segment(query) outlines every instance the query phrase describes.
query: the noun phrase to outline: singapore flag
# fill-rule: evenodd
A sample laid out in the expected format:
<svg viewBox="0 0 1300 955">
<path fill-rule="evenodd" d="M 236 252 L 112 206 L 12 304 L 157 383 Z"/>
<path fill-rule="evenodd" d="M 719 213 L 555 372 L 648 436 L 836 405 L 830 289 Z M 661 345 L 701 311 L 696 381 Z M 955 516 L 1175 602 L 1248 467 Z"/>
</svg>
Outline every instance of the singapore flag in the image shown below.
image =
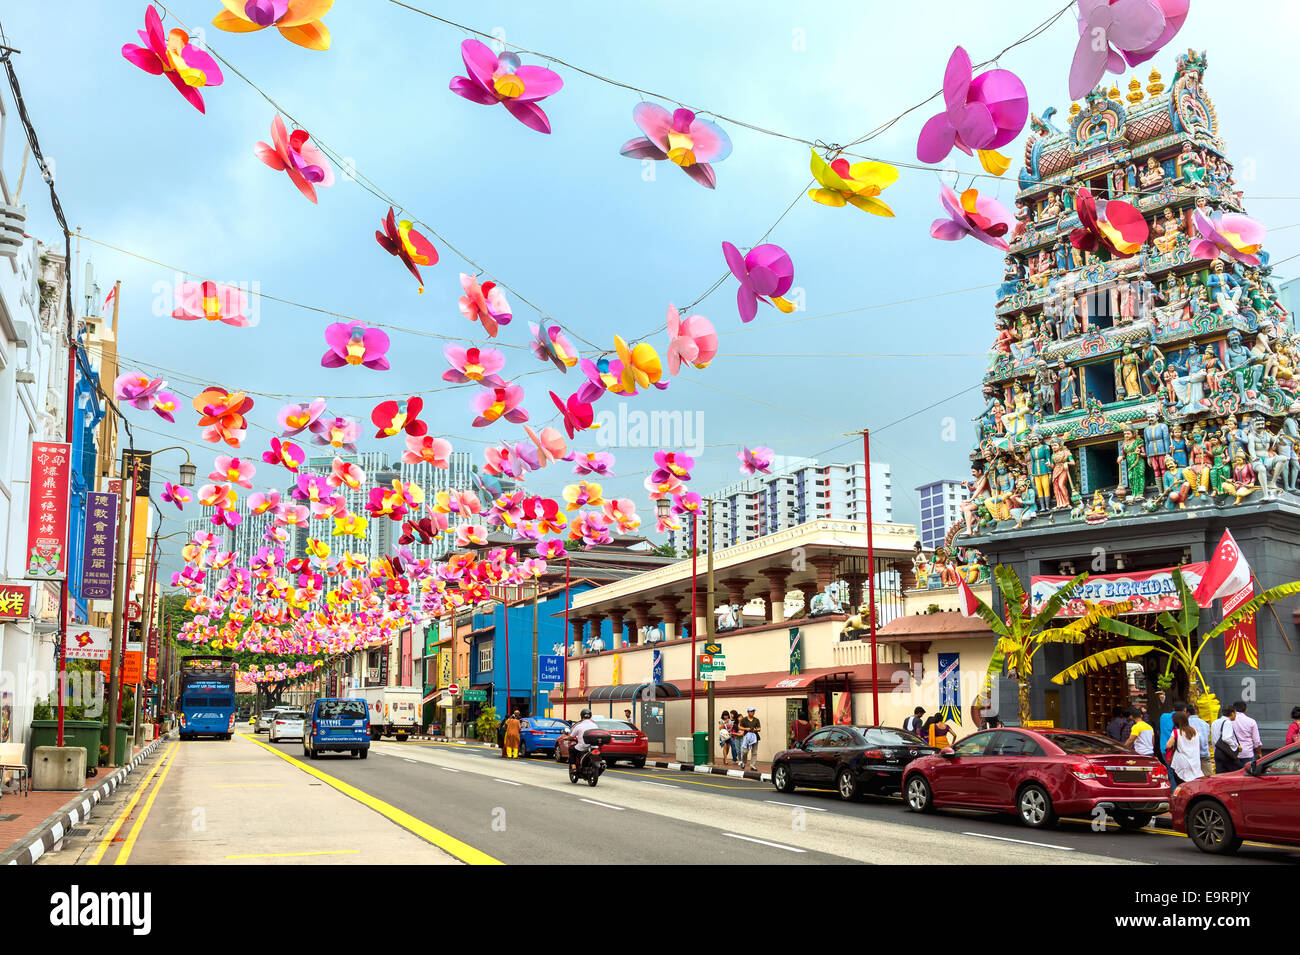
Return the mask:
<svg viewBox="0 0 1300 955">
<path fill-rule="evenodd" d="M 960 610 L 963 616 L 969 618 L 978 616 L 978 600 L 969 586 L 963 578 L 959 576 L 958 581 L 958 589 L 960 604 Z"/>
<path fill-rule="evenodd" d="M 1195 593 L 1198 604 L 1208 606 L 1212 600 L 1235 594 L 1251 583 L 1252 575 L 1249 565 L 1229 531 L 1225 532 L 1211 559 Z"/>
</svg>

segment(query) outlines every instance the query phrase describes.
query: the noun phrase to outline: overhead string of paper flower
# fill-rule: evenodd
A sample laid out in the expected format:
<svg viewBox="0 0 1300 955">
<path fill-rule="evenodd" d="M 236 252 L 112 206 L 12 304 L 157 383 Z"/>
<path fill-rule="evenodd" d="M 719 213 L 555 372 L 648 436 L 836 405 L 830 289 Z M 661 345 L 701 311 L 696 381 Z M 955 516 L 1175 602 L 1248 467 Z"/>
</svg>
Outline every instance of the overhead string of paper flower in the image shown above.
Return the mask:
<svg viewBox="0 0 1300 955">
<path fill-rule="evenodd" d="M 201 113 L 205 113 L 205 105 L 200 89 L 207 87 L 214 87 L 222 84 L 224 77 L 216 62 L 211 55 L 191 43 L 189 34 L 184 29 L 174 28 L 164 36 L 160 15 L 151 3 L 145 10 L 145 30 L 137 31 L 141 41 L 140 45 L 128 43 L 123 46 L 121 52 L 123 57 L 149 74 L 165 76 L 189 103 Z"/>
<path fill-rule="evenodd" d="M 969 155 L 977 155 L 984 169 L 991 174 L 1000 175 L 1009 167 L 1010 159 L 996 152 L 997 148 L 1013 141 L 1023 128 L 1028 116 L 1028 95 L 1023 82 L 1011 71 L 995 68 L 973 77 L 971 60 L 963 48 L 958 45 L 950 56 L 943 79 L 944 110 L 928 119 L 919 133 L 916 154 L 921 163 L 941 163 L 954 147 Z"/>
</svg>

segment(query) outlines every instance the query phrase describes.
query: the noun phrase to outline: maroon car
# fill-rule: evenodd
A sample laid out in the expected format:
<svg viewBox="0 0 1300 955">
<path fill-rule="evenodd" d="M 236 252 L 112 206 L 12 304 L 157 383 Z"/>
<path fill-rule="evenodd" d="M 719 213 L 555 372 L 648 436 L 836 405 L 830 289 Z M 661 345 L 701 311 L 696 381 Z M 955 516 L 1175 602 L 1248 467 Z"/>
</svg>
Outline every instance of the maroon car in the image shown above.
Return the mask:
<svg viewBox="0 0 1300 955">
<path fill-rule="evenodd" d="M 626 721 L 595 717 L 594 721 L 600 730 L 609 734 L 611 738 L 610 744 L 601 747 L 601 757 L 606 766 L 613 766 L 617 760 L 628 760 L 637 768 L 645 766 L 648 752 L 648 736 Z M 567 734 L 560 737 L 555 746 L 554 756 L 557 761 L 567 762 L 570 748 L 573 738 Z"/>
<path fill-rule="evenodd" d="M 1172 803 L 1172 824 L 1177 831 L 1186 833 L 1198 848 L 1208 853 L 1230 853 L 1237 850 L 1244 839 L 1300 846 L 1300 742 L 1254 761 L 1242 770 L 1200 778 L 1179 786 Z"/>
<path fill-rule="evenodd" d="M 1169 806 L 1171 795 L 1167 771 L 1155 757 L 1137 755 L 1107 737 L 1080 731 L 1007 728 L 975 733 L 938 754 L 917 759 L 906 768 L 903 784 L 904 797 L 910 810 L 922 813 L 938 806 L 1014 812 L 1024 824 L 1036 828 L 1052 826 L 1060 815 L 1094 816 L 1099 806 L 1124 829 L 1140 828 Z"/>
</svg>

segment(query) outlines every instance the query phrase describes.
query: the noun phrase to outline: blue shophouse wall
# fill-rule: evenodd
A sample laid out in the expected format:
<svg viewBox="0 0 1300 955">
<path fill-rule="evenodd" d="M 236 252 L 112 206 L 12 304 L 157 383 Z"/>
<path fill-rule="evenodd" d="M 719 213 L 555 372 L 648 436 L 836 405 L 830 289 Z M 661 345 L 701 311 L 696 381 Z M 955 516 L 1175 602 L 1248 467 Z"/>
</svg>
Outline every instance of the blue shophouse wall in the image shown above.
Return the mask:
<svg viewBox="0 0 1300 955">
<path fill-rule="evenodd" d="M 79 355 L 74 398 L 74 424 L 72 438 L 70 484 L 68 573 L 76 620 L 87 621 L 88 603 L 81 595 L 82 562 L 87 511 L 87 493 L 95 489 L 97 453 L 96 429 L 105 412 L 99 401 L 97 390 L 98 377 L 92 370 L 87 378 L 86 370 L 91 367 L 83 344 L 77 345 Z"/>
<path fill-rule="evenodd" d="M 490 612 L 475 613 L 472 629 L 492 628 L 473 638 L 471 649 L 471 685 L 493 684 L 489 700 L 499 715 L 505 715 L 507 703 L 506 690 L 507 666 L 505 642 L 505 614 L 509 612 L 509 676 L 510 696 L 517 698 L 530 697 L 532 688 L 532 601 L 527 600 L 507 609 L 498 602 Z M 537 606 L 538 635 L 537 646 L 539 655 L 551 655 L 555 644 L 564 642 L 564 616 L 554 617 L 555 613 L 564 611 L 565 591 L 560 590 L 539 600 Z M 479 671 L 479 649 L 485 643 L 493 644 L 493 668 L 489 671 Z M 570 586 L 570 599 L 590 589 L 591 585 L 584 582 Z M 540 710 L 546 710 L 546 702 L 541 700 Z M 550 689 L 545 684 L 538 689 Z"/>
</svg>

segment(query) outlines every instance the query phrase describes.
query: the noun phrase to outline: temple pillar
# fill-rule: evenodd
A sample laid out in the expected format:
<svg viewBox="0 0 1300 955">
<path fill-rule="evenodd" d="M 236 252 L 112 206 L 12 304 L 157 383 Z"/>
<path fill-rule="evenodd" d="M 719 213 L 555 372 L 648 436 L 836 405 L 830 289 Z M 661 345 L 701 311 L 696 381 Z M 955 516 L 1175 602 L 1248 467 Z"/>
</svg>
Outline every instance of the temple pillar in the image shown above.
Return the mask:
<svg viewBox="0 0 1300 955">
<path fill-rule="evenodd" d="M 762 575 L 767 579 L 769 586 L 767 598 L 769 609 L 769 621 L 774 622 L 783 622 L 785 618 L 785 611 L 784 607 L 787 590 L 786 585 L 792 571 L 786 569 L 764 570 Z"/>
<path fill-rule="evenodd" d="M 662 613 L 662 617 L 665 627 L 665 640 L 673 640 L 677 638 L 682 620 L 682 614 L 676 598 L 661 598 L 658 603 Z"/>
<path fill-rule="evenodd" d="M 578 654 L 584 652 L 584 648 L 583 643 L 586 620 L 581 617 L 576 617 L 571 614 L 569 620 L 572 631 L 570 638 L 570 643 L 569 654 L 572 655 L 576 646 Z"/>
<path fill-rule="evenodd" d="M 639 601 L 631 605 L 634 617 L 634 627 L 632 631 L 631 645 L 638 645 L 641 641 L 641 630 L 650 625 L 650 616 L 651 604 L 647 601 Z"/>
<path fill-rule="evenodd" d="M 611 625 L 611 637 L 609 649 L 614 650 L 620 649 L 623 645 L 623 624 L 625 613 L 623 610 L 613 610 L 606 613 Z"/>
</svg>

